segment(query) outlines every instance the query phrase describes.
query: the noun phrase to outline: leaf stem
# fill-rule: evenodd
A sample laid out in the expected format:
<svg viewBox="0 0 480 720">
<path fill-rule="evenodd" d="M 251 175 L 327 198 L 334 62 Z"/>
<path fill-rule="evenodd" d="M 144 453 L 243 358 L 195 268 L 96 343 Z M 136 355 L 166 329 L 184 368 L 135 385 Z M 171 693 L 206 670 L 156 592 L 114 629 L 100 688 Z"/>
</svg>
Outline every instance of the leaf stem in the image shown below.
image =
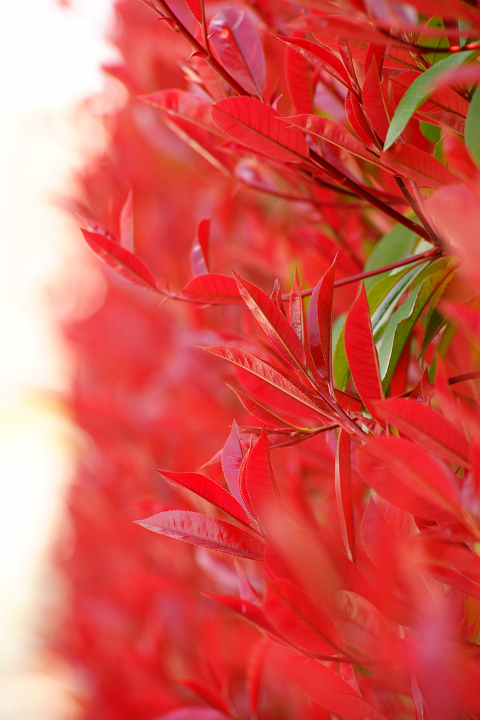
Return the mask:
<svg viewBox="0 0 480 720">
<path fill-rule="evenodd" d="M 412 193 L 410 192 L 402 178 L 398 176 L 394 176 L 394 180 L 408 204 L 417 216 L 427 233 L 429 234 L 430 240 L 437 248 L 440 244 L 438 236 L 430 224 L 422 211 L 419 203 Z"/>
</svg>

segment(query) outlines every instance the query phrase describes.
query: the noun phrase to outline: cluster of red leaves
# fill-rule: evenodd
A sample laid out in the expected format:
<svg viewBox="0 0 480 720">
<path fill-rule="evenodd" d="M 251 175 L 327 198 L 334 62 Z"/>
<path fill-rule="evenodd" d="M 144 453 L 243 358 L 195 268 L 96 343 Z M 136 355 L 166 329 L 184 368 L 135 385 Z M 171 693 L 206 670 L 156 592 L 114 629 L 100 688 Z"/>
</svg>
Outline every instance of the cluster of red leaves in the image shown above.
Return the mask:
<svg viewBox="0 0 480 720">
<path fill-rule="evenodd" d="M 479 250 L 480 67 L 477 61 L 480 15 L 475 4 L 458 0 L 416 0 L 407 6 L 389 0 L 295 3 L 279 0 L 227 3 L 193 0 L 117 0 L 117 42 L 125 63 L 106 69 L 128 88 L 127 105 L 106 120 L 112 138 L 109 152 L 83 176 L 84 198 L 76 203 L 88 245 L 111 267 L 105 304 L 90 318 L 64 329 L 77 353 L 78 372 L 71 403 L 88 440 L 69 499 L 74 540 L 68 553 L 59 551 L 58 563 L 71 585 L 72 603 L 58 636 L 58 649 L 82 670 L 86 680 L 85 719 L 253 720 L 346 718 L 447 720 L 480 716 L 480 430 L 478 364 L 480 347 Z"/>
</svg>

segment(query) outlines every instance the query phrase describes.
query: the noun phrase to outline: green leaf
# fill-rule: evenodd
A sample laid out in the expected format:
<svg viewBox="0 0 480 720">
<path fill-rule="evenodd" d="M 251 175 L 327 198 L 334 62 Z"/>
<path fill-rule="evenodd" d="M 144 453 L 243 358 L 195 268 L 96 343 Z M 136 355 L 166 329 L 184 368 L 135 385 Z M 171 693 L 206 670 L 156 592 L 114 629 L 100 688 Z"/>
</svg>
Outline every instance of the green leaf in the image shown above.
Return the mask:
<svg viewBox="0 0 480 720">
<path fill-rule="evenodd" d="M 477 87 L 472 99 L 465 123 L 465 143 L 470 154 L 475 163 L 480 166 L 480 88 Z"/>
<path fill-rule="evenodd" d="M 401 268 L 381 277 L 369 290 L 367 296 L 372 323 L 373 336 L 376 342 L 386 327 L 389 318 L 402 294 L 407 290 L 410 284 L 425 268 L 418 266 L 414 268 Z M 334 375 L 336 384 L 339 389 L 343 390 L 347 383 L 350 372 L 344 345 L 344 332 L 345 314 L 338 318 L 333 327 L 332 336 L 332 344 L 335 348 L 334 357 Z M 372 279 L 377 280 L 377 276 Z"/>
<path fill-rule="evenodd" d="M 418 237 L 414 232 L 402 225 L 397 224 L 375 245 L 365 265 L 364 271 L 367 272 L 372 270 L 404 259 L 408 257 L 412 254 L 415 242 Z M 367 291 L 382 278 L 387 277 L 389 272 L 365 279 L 365 286 Z"/>
<path fill-rule="evenodd" d="M 399 103 L 392 118 L 385 142 L 384 146 L 384 150 L 388 149 L 400 135 L 415 112 L 428 98 L 434 91 L 434 81 L 447 71 L 453 71 L 462 65 L 468 59 L 476 52 L 474 50 L 465 52 L 458 52 L 432 66 L 416 79 L 406 91 Z"/>
<path fill-rule="evenodd" d="M 387 391 L 390 381 L 402 351 L 415 324 L 431 298 L 442 283 L 454 271 L 447 259 L 440 259 L 427 268 L 415 278 L 415 287 L 405 302 L 393 313 L 378 346 L 380 370 L 384 392 Z"/>
<path fill-rule="evenodd" d="M 420 120 L 420 129 L 425 138 L 432 142 L 437 143 L 439 142 L 441 136 L 441 132 L 439 127 Z"/>
</svg>

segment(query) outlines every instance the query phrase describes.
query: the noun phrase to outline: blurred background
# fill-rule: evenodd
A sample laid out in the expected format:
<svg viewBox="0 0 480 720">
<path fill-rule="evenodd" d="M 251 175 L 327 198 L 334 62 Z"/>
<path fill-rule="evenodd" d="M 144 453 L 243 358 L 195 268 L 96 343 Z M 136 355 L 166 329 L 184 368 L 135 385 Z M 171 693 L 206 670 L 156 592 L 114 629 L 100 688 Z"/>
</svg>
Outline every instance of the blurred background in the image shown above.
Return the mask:
<svg viewBox="0 0 480 720">
<path fill-rule="evenodd" d="M 101 301 L 104 281 L 93 258 L 83 244 L 77 225 L 59 206 L 59 198 L 70 194 L 73 172 L 104 143 L 101 126 L 94 118 L 106 110 L 105 100 L 94 99 L 107 83 L 99 65 L 116 59 L 115 52 L 105 39 L 112 9 L 109 0 L 77 0 L 70 6 L 57 0 L 25 0 L 20 3 L 7 3 L 2 10 L 0 50 L 3 96 L 0 122 L 0 317 L 2 357 L 0 365 L 0 476 L 2 484 L 0 511 L 0 720 L 48 720 L 75 716 L 75 689 L 68 672 L 45 654 L 40 638 L 47 630 L 45 623 L 55 617 L 55 606 L 62 604 L 62 583 L 48 564 L 48 553 L 54 538 L 62 531 L 62 505 L 73 466 L 76 432 L 58 395 L 68 387 L 72 363 L 57 331 L 59 319 L 88 316 Z"/>
</svg>

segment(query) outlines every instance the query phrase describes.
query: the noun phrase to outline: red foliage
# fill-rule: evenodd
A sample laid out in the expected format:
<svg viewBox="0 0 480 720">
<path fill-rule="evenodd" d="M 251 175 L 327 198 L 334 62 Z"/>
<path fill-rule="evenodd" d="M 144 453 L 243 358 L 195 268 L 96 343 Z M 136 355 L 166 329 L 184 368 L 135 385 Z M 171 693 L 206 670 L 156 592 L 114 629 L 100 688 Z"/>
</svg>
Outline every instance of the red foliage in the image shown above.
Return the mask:
<svg viewBox="0 0 480 720">
<path fill-rule="evenodd" d="M 64 329 L 76 352 L 78 371 L 70 403 L 87 439 L 69 501 L 74 540 L 70 555 L 59 548 L 58 563 L 70 583 L 72 602 L 57 638 L 58 650 L 80 669 L 86 681 L 85 719 L 248 720 L 352 718 L 445 720 L 480 716 L 480 439 L 478 367 L 480 335 L 478 220 L 480 113 L 477 54 L 480 18 L 475 2 L 417 0 L 408 6 L 388 2 L 294 3 L 272 0 L 226 4 L 188 0 L 117 0 L 117 42 L 126 65 L 108 70 L 128 87 L 129 100 L 110 122 L 110 150 L 83 175 L 84 196 L 76 202 L 88 245 L 107 265 L 108 292 L 102 307 L 91 318 Z"/>
</svg>

